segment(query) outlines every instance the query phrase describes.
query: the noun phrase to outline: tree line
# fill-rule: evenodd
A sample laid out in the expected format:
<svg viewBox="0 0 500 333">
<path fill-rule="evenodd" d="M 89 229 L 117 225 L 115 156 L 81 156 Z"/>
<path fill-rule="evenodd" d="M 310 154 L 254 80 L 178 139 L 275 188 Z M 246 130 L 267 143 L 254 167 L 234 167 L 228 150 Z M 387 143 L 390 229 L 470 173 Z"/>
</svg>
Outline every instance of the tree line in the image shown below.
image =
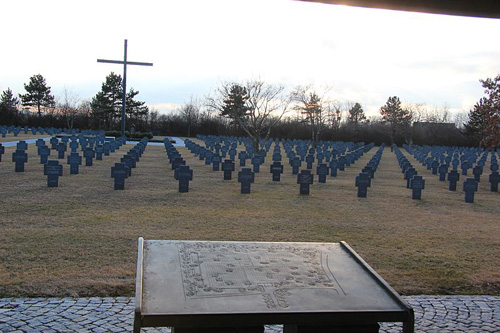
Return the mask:
<svg viewBox="0 0 500 333">
<path fill-rule="evenodd" d="M 357 141 L 393 144 L 405 144 L 497 147 L 500 143 L 500 75 L 493 79 L 479 80 L 485 89 L 485 96 L 473 108 L 466 117 L 458 115 L 452 120 L 447 108 L 430 110 L 422 104 L 403 104 L 398 96 L 390 96 L 380 108 L 377 116 L 367 117 L 361 102 L 342 102 L 333 98 L 332 90 L 328 88 L 319 88 L 312 85 L 298 86 L 287 92 L 284 86 L 265 82 L 261 80 L 250 80 L 239 82 L 222 82 L 207 96 L 191 99 L 182 105 L 179 111 L 161 115 L 157 110 L 151 110 L 142 102 L 135 99 L 139 93 L 131 87 L 126 96 L 126 115 L 127 129 L 133 124 L 138 131 L 151 132 L 156 135 L 196 136 L 196 134 L 249 136 L 257 147 L 260 140 L 272 137 L 311 140 L 313 144 L 321 140 Z M 99 92 L 89 101 L 81 101 L 73 94 L 65 90 L 62 97 L 55 98 L 45 80 L 40 74 L 31 77 L 29 83 L 24 85 L 26 93 L 16 98 L 10 88 L 3 92 L 0 101 L 0 125 L 59 127 L 89 129 L 118 130 L 121 114 L 123 89 L 121 76 L 112 72 L 106 78 Z"/>
<path fill-rule="evenodd" d="M 73 93 L 65 89 L 62 95 L 57 98 L 51 93 L 51 87 L 47 85 L 45 78 L 40 74 L 32 76 L 27 84 L 24 84 L 25 94 L 20 94 L 17 98 L 9 87 L 0 96 L 0 124 L 4 125 L 25 126 L 33 126 L 108 130 L 118 130 L 121 118 L 123 86 L 121 76 L 111 72 L 102 84 L 101 89 L 91 100 L 81 100 Z M 135 98 L 140 92 L 131 88 L 126 94 L 126 117 L 128 125 L 137 125 L 147 131 L 149 110 L 144 101 L 139 101 Z"/>
</svg>

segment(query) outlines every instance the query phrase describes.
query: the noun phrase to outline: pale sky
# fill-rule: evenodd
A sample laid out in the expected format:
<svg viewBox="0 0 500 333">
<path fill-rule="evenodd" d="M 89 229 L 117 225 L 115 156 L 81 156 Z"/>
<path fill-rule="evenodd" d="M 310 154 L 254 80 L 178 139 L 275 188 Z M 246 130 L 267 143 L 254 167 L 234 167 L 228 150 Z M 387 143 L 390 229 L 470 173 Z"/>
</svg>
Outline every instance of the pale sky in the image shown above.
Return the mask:
<svg viewBox="0 0 500 333">
<path fill-rule="evenodd" d="M 498 19 L 472 18 L 359 8 L 284 0 L 245 0 L 83 1 L 18 0 L 2 2 L 0 69 L 0 91 L 11 88 L 15 94 L 24 93 L 23 85 L 33 75 L 41 73 L 56 96 L 61 96 L 65 88 L 83 99 L 90 99 L 100 90 L 102 82 L 111 71 L 122 75 L 122 65 L 96 63 L 96 58 L 123 60 L 123 41 L 128 38 L 128 61 L 153 62 L 153 67 L 128 66 L 127 87 L 141 91 L 137 98 L 160 111 L 166 111 L 173 105 L 181 105 L 193 97 L 203 97 L 221 81 L 259 78 L 272 83 L 281 83 L 288 87 L 311 84 L 332 86 L 335 99 L 361 103 L 369 115 L 374 115 L 390 96 L 398 95 L 403 102 L 431 104 L 440 107 L 446 104 L 451 110 L 466 111 L 485 94 L 478 80 L 498 75 L 500 71 L 500 45 L 497 40 L 500 24 Z"/>
</svg>

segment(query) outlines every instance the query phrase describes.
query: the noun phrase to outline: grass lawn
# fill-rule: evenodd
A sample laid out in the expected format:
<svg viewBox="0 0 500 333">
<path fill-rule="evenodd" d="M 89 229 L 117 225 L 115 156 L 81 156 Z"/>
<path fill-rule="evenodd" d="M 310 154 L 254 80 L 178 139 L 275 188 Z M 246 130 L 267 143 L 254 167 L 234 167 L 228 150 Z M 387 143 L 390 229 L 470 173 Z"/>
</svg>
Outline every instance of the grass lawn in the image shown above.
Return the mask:
<svg viewBox="0 0 500 333">
<path fill-rule="evenodd" d="M 448 183 L 442 182 L 404 152 L 427 182 L 421 200 L 412 200 L 394 154 L 387 147 L 366 198 L 357 198 L 353 180 L 377 149 L 373 149 L 335 178 L 328 177 L 326 184 L 317 184 L 317 175 L 309 196 L 299 196 L 299 188 L 287 162 L 281 182 L 272 182 L 269 170 L 272 150 L 252 185 L 251 194 L 242 196 L 235 172 L 231 181 L 223 181 L 223 172 L 215 172 L 184 148 L 177 149 L 195 172 L 189 193 L 178 193 L 178 187 L 163 147 L 150 145 L 126 182 L 124 191 L 114 191 L 109 169 L 133 146 L 126 146 L 90 167 L 81 166 L 79 175 L 69 175 L 69 165 L 64 162 L 64 176 L 59 178 L 59 188 L 49 188 L 33 143 L 28 148 L 29 160 L 23 173 L 15 173 L 12 158 L 13 147 L 6 148 L 0 164 L 1 193 L 0 216 L 0 297 L 15 296 L 133 296 L 138 237 L 149 239 L 333 242 L 344 240 L 350 245 L 401 294 L 485 294 L 500 295 L 500 193 L 491 193 L 484 174 L 474 204 L 466 204 L 461 189 L 462 177 L 456 192 L 448 192 Z M 52 150 L 51 160 L 58 156 Z"/>
</svg>

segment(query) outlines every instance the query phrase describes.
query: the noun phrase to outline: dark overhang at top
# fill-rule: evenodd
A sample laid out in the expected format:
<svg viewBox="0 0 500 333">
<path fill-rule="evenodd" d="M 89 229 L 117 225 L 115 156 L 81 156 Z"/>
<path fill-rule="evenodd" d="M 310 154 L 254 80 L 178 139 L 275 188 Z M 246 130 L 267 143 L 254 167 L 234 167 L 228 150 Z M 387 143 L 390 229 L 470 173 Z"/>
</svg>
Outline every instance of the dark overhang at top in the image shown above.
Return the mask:
<svg viewBox="0 0 500 333">
<path fill-rule="evenodd" d="M 500 0 L 413 0 L 301 0 L 303 1 L 352 6 L 406 11 L 439 14 L 489 18 L 500 18 Z"/>
</svg>

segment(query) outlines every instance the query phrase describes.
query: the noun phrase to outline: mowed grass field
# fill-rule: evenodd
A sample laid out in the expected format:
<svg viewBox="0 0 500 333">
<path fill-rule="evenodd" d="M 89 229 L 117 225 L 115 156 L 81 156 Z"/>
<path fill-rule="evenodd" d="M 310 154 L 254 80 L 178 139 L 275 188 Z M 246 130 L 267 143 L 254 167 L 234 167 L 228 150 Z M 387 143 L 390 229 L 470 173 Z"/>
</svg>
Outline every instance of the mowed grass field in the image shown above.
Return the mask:
<svg viewBox="0 0 500 333">
<path fill-rule="evenodd" d="M 15 173 L 12 158 L 14 147 L 6 148 L 0 166 L 0 297 L 15 296 L 133 296 L 138 237 L 149 239 L 256 241 L 347 242 L 401 294 L 485 294 L 500 295 L 500 193 L 491 193 L 484 174 L 474 204 L 466 204 L 461 189 L 462 178 L 456 192 L 448 192 L 448 183 L 442 182 L 405 153 L 427 182 L 421 200 L 412 200 L 393 152 L 386 148 L 366 198 L 357 198 L 354 182 L 356 176 L 378 149 L 373 149 L 335 178 L 329 176 L 326 184 L 318 184 L 316 176 L 309 196 L 299 196 L 299 188 L 287 162 L 280 182 L 272 182 L 269 171 L 272 149 L 252 185 L 251 194 L 242 195 L 235 171 L 231 181 L 223 181 L 223 173 L 213 171 L 185 148 L 177 148 L 194 172 L 189 193 L 180 193 L 163 146 L 148 146 L 132 175 L 126 182 L 124 191 L 114 191 L 109 169 L 133 146 L 124 146 L 115 153 L 90 167 L 81 166 L 79 175 L 71 175 L 64 159 L 64 176 L 59 179 L 59 188 L 49 188 L 33 143 L 28 148 L 29 160 L 23 173 Z M 50 159 L 55 159 L 58 155 L 53 151 Z M 1 141 L 16 140 L 11 136 Z"/>
</svg>

